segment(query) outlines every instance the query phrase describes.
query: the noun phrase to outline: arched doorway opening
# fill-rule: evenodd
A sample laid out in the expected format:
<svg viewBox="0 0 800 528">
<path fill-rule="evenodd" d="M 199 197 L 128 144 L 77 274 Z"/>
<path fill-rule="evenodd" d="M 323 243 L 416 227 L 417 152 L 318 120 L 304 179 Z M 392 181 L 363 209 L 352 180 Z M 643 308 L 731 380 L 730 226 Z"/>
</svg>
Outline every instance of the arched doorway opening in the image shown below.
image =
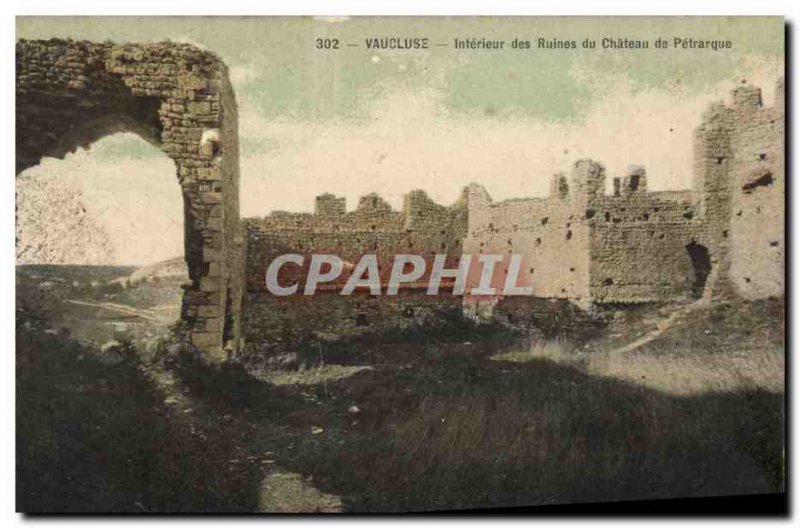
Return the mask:
<svg viewBox="0 0 800 528">
<path fill-rule="evenodd" d="M 692 297 L 698 299 L 702 297 L 708 277 L 711 271 L 712 266 L 708 248 L 693 241 L 685 246 L 690 258 L 691 264 L 691 293 Z"/>
<path fill-rule="evenodd" d="M 16 124 L 17 174 L 38 164 L 45 157 L 61 158 L 104 137 L 121 132 L 133 132 L 157 147 L 173 161 L 184 204 L 184 257 L 190 281 L 184 290 L 181 313 L 188 330 L 188 340 L 211 361 L 225 360 L 228 351 L 238 346 L 238 333 L 224 341 L 223 333 L 228 317 L 238 318 L 241 307 L 244 252 L 239 213 L 238 192 L 239 187 L 237 117 L 236 102 L 225 65 L 213 54 L 188 45 L 168 42 L 121 45 L 52 39 L 45 41 L 19 41 L 17 45 Z"/>
<path fill-rule="evenodd" d="M 174 180 L 174 163 L 159 149 L 132 133 L 120 133 L 103 137 L 87 150 L 81 149 L 59 160 L 49 157 L 18 175 L 16 185 L 17 209 L 17 255 L 18 273 L 45 273 L 54 280 L 64 280 L 66 287 L 60 290 L 62 319 L 77 338 L 99 344 L 121 337 L 144 344 L 166 334 L 168 328 L 181 318 L 182 285 L 189 281 L 183 253 L 183 202 L 181 190 Z"/>
</svg>

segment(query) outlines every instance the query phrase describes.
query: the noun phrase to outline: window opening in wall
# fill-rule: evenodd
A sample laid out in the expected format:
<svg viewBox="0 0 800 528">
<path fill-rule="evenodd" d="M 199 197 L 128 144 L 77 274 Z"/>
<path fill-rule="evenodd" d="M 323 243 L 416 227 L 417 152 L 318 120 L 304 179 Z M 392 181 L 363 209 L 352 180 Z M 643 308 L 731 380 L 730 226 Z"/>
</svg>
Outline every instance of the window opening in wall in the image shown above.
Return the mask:
<svg viewBox="0 0 800 528">
<path fill-rule="evenodd" d="M 752 179 L 741 188 L 745 194 L 749 194 L 755 190 L 760 187 L 766 187 L 771 185 L 774 181 L 773 175 L 771 172 L 767 171 Z"/>
<path fill-rule="evenodd" d="M 629 183 L 629 189 L 631 192 L 635 192 L 639 189 L 640 181 L 640 175 L 636 174 L 632 175 L 631 175 Z"/>
</svg>

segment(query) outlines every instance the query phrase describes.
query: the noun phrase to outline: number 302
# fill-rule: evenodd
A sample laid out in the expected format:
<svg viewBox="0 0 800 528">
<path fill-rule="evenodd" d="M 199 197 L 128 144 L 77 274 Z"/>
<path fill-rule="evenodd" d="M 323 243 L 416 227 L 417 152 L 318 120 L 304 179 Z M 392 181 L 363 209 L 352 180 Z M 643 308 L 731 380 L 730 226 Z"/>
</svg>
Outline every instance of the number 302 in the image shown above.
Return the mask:
<svg viewBox="0 0 800 528">
<path fill-rule="evenodd" d="M 316 42 L 316 49 L 339 49 L 339 39 L 335 38 L 317 38 L 315 42 Z"/>
</svg>

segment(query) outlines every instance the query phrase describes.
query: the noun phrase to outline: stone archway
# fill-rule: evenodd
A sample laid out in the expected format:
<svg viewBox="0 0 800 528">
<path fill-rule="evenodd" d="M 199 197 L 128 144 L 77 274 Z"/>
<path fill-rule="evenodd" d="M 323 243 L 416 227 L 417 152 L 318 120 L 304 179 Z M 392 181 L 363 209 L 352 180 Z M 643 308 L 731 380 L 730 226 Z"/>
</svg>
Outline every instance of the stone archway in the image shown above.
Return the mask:
<svg viewBox="0 0 800 528">
<path fill-rule="evenodd" d="M 237 347 L 242 294 L 244 241 L 239 214 L 238 117 L 236 103 L 225 64 L 213 54 L 187 44 L 163 43 L 122 45 L 53 39 L 44 41 L 18 41 L 16 52 L 16 174 L 39 163 L 42 157 L 62 158 L 68 153 L 87 146 L 106 135 L 124 131 L 133 132 L 160 148 L 174 161 L 184 200 L 185 256 L 191 283 L 184 291 L 181 314 L 189 329 L 191 342 L 211 361 L 226 359 L 226 348 Z"/>
</svg>

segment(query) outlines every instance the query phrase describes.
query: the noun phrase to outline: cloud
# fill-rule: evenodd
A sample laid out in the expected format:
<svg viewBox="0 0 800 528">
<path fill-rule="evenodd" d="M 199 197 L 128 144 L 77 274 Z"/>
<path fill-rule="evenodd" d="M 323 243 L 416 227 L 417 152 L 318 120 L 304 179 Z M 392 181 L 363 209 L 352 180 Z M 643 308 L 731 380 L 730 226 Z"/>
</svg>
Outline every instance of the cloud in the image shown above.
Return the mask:
<svg viewBox="0 0 800 528">
<path fill-rule="evenodd" d="M 244 64 L 242 65 L 232 66 L 229 71 L 229 77 L 234 89 L 239 90 L 246 84 L 253 82 L 259 79 L 261 76 L 257 66 L 253 64 Z"/>
<path fill-rule="evenodd" d="M 495 199 L 546 195 L 552 173 L 569 170 L 574 161 L 588 157 L 605 164 L 609 189 L 613 176 L 622 176 L 629 165 L 638 164 L 646 166 L 650 190 L 689 189 L 692 183 L 692 132 L 700 123 L 702 112 L 711 102 L 726 98 L 739 79 L 722 82 L 707 92 L 699 95 L 681 91 L 644 90 L 624 79 L 603 79 L 611 84 L 580 121 L 560 122 L 527 119 L 489 118 L 449 113 L 441 91 L 398 89 L 373 103 L 369 119 L 331 122 L 269 120 L 252 116 L 245 117 L 242 136 L 257 141 L 269 139 L 273 148 L 242 159 L 242 213 L 246 216 L 261 216 L 273 210 L 310 211 L 316 195 L 327 192 L 345 196 L 351 209 L 363 193 L 380 192 L 395 208 L 401 207 L 403 194 L 417 187 L 425 190 L 441 204 L 456 200 L 462 187 L 472 181 L 483 184 Z M 767 66 L 760 71 L 751 70 L 750 80 L 764 87 L 765 103 L 770 104 L 777 73 Z"/>
</svg>

